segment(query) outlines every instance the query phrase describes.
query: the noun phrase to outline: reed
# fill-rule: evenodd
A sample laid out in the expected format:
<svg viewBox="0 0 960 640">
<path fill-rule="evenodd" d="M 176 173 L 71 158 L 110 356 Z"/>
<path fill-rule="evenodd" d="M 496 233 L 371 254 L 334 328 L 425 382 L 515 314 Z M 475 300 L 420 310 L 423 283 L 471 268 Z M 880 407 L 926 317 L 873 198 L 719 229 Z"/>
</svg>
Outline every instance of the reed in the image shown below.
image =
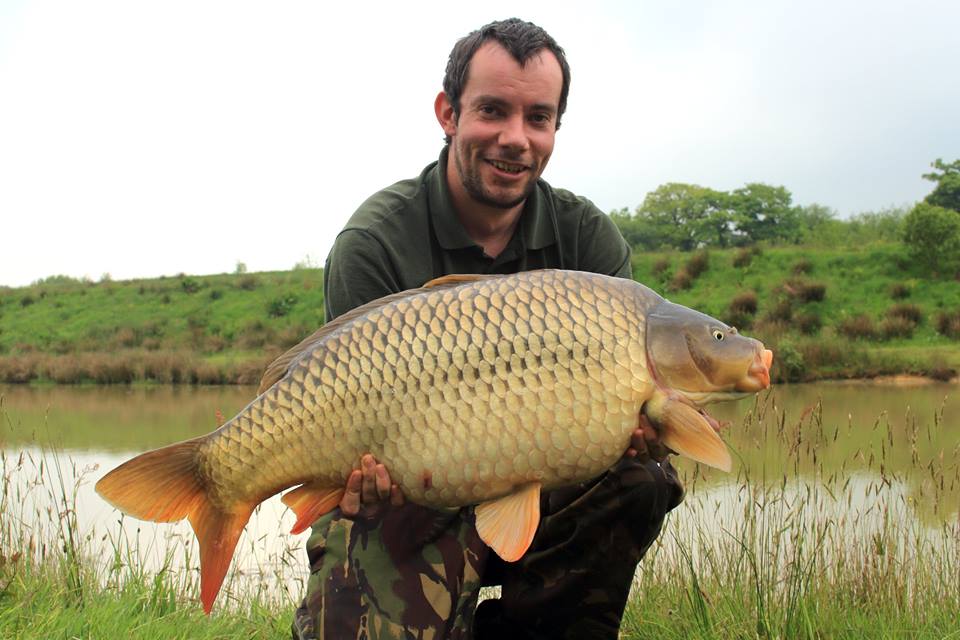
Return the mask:
<svg viewBox="0 0 960 640">
<path fill-rule="evenodd" d="M 907 413 L 907 432 L 896 436 L 886 415 L 878 418 L 873 431 L 882 435 L 878 446 L 860 447 L 850 459 L 825 466 L 823 456 L 832 443 L 859 436 L 848 426 L 823 423 L 821 406 L 815 406 L 795 425 L 786 424 L 782 415 L 762 398 L 743 422 L 749 440 L 784 450 L 777 465 L 741 468 L 736 482 L 723 490 L 740 508 L 720 513 L 717 490 L 706 487 L 698 468 L 686 475 L 685 524 L 680 528 L 668 527 L 639 567 L 635 592 L 625 614 L 624 633 L 628 638 L 942 638 L 960 635 L 960 522 L 956 501 L 960 480 L 955 450 L 945 459 L 926 459 L 918 453 L 918 444 L 933 429 L 942 428 L 942 411 L 931 425 L 921 425 Z M 897 469 L 904 448 L 909 452 L 912 468 Z"/>
</svg>

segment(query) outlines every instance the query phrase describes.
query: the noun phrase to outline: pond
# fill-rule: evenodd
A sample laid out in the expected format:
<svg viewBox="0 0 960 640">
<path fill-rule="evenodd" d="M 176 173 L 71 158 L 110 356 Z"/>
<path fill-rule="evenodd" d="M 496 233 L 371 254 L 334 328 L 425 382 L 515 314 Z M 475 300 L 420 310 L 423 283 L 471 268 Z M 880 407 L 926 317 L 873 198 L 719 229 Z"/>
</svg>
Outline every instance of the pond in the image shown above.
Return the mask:
<svg viewBox="0 0 960 640">
<path fill-rule="evenodd" d="M 703 554 L 703 541 L 728 536 L 742 528 L 742 521 L 760 518 L 766 527 L 797 519 L 812 525 L 828 521 L 842 538 L 853 531 L 865 541 L 872 540 L 892 522 L 933 537 L 957 530 L 960 505 L 960 387 L 954 384 L 891 386 L 862 383 L 779 385 L 755 398 L 710 407 L 711 415 L 730 422 L 723 434 L 734 456 L 734 471 L 728 475 L 684 460 L 675 461 L 688 491 L 684 503 L 672 513 L 654 553 L 668 559 L 677 547 Z M 62 387 L 0 386 L 0 453 L 2 460 L 3 546 L 19 544 L 39 556 L 65 533 L 64 517 L 75 516 L 76 531 L 86 552 L 150 571 L 163 567 L 186 572 L 187 580 L 198 577 L 197 548 L 188 524 L 156 524 L 125 518 L 96 495 L 92 486 L 102 475 L 136 453 L 209 432 L 217 426 L 217 412 L 230 418 L 255 396 L 253 387 Z M 274 497 L 263 504 L 244 531 L 224 592 L 228 595 L 260 590 L 296 601 L 302 592 L 308 567 L 302 547 L 307 535 L 291 536 L 294 516 Z"/>
</svg>

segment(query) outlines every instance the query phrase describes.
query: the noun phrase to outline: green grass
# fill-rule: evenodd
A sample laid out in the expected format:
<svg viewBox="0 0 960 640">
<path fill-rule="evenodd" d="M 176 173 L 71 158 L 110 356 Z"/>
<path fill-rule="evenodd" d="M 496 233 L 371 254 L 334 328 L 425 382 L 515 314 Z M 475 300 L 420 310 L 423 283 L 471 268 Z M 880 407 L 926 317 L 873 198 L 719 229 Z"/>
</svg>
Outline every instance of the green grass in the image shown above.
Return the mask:
<svg viewBox="0 0 960 640">
<path fill-rule="evenodd" d="M 287 272 L 178 277 L 97 283 L 55 278 L 25 288 L 0 288 L 0 382 L 125 383 L 144 380 L 191 384 L 256 383 L 267 362 L 320 326 L 323 319 L 322 270 L 299 269 Z M 633 257 L 634 277 L 670 299 L 727 321 L 762 340 L 776 352 L 774 381 L 867 377 L 904 373 L 949 379 L 960 371 L 960 340 L 940 335 L 935 328 L 938 313 L 960 313 L 960 281 L 932 277 L 908 259 L 900 244 L 875 244 L 864 248 L 828 249 L 805 247 L 777 247 L 758 250 L 734 249 L 693 253 L 638 253 Z M 904 335 L 893 337 L 887 314 L 896 304 L 910 304 L 920 310 L 920 323 L 898 326 Z M 746 291 L 755 293 L 758 307 L 754 313 L 731 312 L 731 302 Z M 842 327 L 860 315 L 875 337 L 861 339 L 845 334 Z"/>
<path fill-rule="evenodd" d="M 637 254 L 633 258 L 634 278 L 677 303 L 689 306 L 739 327 L 744 333 L 760 338 L 777 353 L 773 374 L 775 381 L 805 381 L 827 378 L 855 378 L 906 373 L 948 379 L 960 371 L 960 341 L 938 334 L 935 320 L 938 313 L 960 310 L 960 281 L 932 278 L 908 259 L 899 244 L 880 244 L 861 249 L 822 249 L 806 247 L 783 247 L 758 250 L 732 249 L 709 252 L 708 267 L 688 288 L 678 288 L 673 278 L 678 271 L 686 270 L 692 254 L 674 252 Z M 839 331 L 843 321 L 864 314 L 878 331 L 892 306 L 905 303 L 918 307 L 922 317 L 910 336 L 886 339 L 881 335 L 873 338 L 852 338 Z M 748 290 L 756 293 L 757 311 L 737 318 L 730 310 L 731 301 Z M 804 320 L 813 317 L 817 328 L 808 334 L 803 331 Z M 814 287 L 822 287 L 822 299 L 804 299 Z M 909 292 L 905 298 L 897 298 L 896 288 Z"/>
</svg>

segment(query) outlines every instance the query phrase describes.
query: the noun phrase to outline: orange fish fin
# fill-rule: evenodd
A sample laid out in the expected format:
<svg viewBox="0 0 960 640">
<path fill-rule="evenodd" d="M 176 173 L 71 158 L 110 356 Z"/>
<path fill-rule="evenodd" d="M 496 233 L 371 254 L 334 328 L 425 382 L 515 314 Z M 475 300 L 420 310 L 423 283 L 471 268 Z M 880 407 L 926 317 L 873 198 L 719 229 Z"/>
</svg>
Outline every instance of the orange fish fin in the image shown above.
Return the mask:
<svg viewBox="0 0 960 640">
<path fill-rule="evenodd" d="M 503 276 L 498 274 L 449 274 L 428 281 L 422 285 L 422 289 L 431 289 L 452 286 L 456 286 L 465 283 L 498 278 Z"/>
<path fill-rule="evenodd" d="M 171 445 L 144 453 L 124 463 L 104 476 L 95 486 L 97 492 L 108 502 L 123 512 L 140 519 L 158 522 L 173 522 L 186 518 L 206 500 L 204 485 L 197 471 L 200 445 L 205 436 Z"/>
<path fill-rule="evenodd" d="M 511 562 L 520 559 L 529 547 L 538 527 L 540 516 L 540 499 L 541 485 L 538 481 L 524 485 L 513 493 L 498 499 L 479 504 L 476 508 L 476 527 L 481 539 L 506 561 Z"/>
<path fill-rule="evenodd" d="M 649 417 L 659 426 L 661 442 L 678 454 L 718 469 L 728 472 L 732 469 L 732 460 L 727 447 L 706 418 L 696 409 L 682 402 L 667 399 L 646 409 Z"/>
<path fill-rule="evenodd" d="M 253 511 L 255 504 L 242 505 L 234 505 L 231 512 L 219 510 L 210 503 L 207 503 L 190 516 L 190 521 L 199 543 L 201 570 L 201 599 L 205 613 L 209 614 L 224 580 L 240 536 Z"/>
<path fill-rule="evenodd" d="M 217 508 L 209 501 L 204 481 L 198 467 L 201 454 L 199 448 L 206 437 L 201 437 L 144 453 L 124 463 L 103 477 L 96 485 L 97 492 L 106 500 L 121 511 L 140 519 L 158 522 L 171 522 L 188 518 L 199 541 L 201 566 L 201 597 L 205 611 L 209 613 L 230 563 L 238 539 L 255 505 L 232 505 L 228 511 Z"/>
<path fill-rule="evenodd" d="M 321 516 L 335 508 L 343 497 L 344 487 L 334 488 L 307 483 L 300 486 L 285 494 L 281 499 L 284 504 L 296 513 L 298 519 L 291 530 L 291 534 L 299 534 L 308 528 Z"/>
</svg>

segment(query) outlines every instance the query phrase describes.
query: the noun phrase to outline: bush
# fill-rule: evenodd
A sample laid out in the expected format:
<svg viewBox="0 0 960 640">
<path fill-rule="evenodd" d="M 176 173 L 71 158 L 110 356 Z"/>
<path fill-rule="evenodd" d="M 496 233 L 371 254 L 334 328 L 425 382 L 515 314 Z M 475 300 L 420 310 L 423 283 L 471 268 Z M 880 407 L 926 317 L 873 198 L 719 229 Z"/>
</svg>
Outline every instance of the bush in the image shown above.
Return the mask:
<svg viewBox="0 0 960 640">
<path fill-rule="evenodd" d="M 736 253 L 732 261 L 733 266 L 739 268 L 746 267 L 750 265 L 754 257 L 761 255 L 762 251 L 758 246 L 752 246 L 754 247 L 742 248 Z"/>
<path fill-rule="evenodd" d="M 788 293 L 802 302 L 814 302 L 821 301 L 825 298 L 826 284 L 815 282 L 809 282 L 802 280 L 798 280 L 790 283 L 784 287 L 789 286 Z"/>
<path fill-rule="evenodd" d="M 669 259 L 665 258 L 659 258 L 652 266 L 652 272 L 654 276 L 659 277 L 663 274 L 669 269 L 670 265 Z"/>
<path fill-rule="evenodd" d="M 908 285 L 901 283 L 895 283 L 890 286 L 890 294 L 891 298 L 896 299 L 903 299 L 909 297 L 911 292 L 910 288 Z"/>
<path fill-rule="evenodd" d="M 292 309 L 298 300 L 296 296 L 292 294 L 287 294 L 287 295 L 276 298 L 270 301 L 267 306 L 267 312 L 270 317 L 282 317 L 287 315 Z"/>
<path fill-rule="evenodd" d="M 685 268 L 680 268 L 671 279 L 668 285 L 668 290 L 673 291 L 687 290 L 692 287 L 693 279 L 686 270 Z"/>
<path fill-rule="evenodd" d="M 777 345 L 774 367 L 778 369 L 779 375 L 775 374 L 775 378 L 781 381 L 792 382 L 802 381 L 806 368 L 803 354 L 792 344 L 788 342 L 783 342 Z"/>
<path fill-rule="evenodd" d="M 843 319 L 840 323 L 837 328 L 840 333 L 845 336 L 852 339 L 874 339 L 877 335 L 877 331 L 873 320 L 868 316 L 864 314 L 859 315 Z"/>
<path fill-rule="evenodd" d="M 180 281 L 181 288 L 185 293 L 190 294 L 196 293 L 200 288 L 200 283 L 196 279 L 188 277 L 183 277 Z"/>
<path fill-rule="evenodd" d="M 960 258 L 960 213 L 925 203 L 918 203 L 905 219 L 903 240 L 913 258 L 928 268 L 935 271 L 947 271 L 953 268 Z"/>
<path fill-rule="evenodd" d="M 883 339 L 906 338 L 912 337 L 916 324 L 907 318 L 899 317 L 887 317 L 880 323 L 879 330 L 879 334 Z"/>
<path fill-rule="evenodd" d="M 942 312 L 937 315 L 936 322 L 936 328 L 938 333 L 948 338 L 956 340 L 960 339 L 960 309 L 950 312 Z"/>
<path fill-rule="evenodd" d="M 793 316 L 793 308 L 792 301 L 788 298 L 778 301 L 764 316 L 764 321 L 768 323 L 790 323 Z"/>
<path fill-rule="evenodd" d="M 696 279 L 709 268 L 709 252 L 702 250 L 693 254 L 687 262 L 685 268 L 687 272 L 692 279 Z"/>
<path fill-rule="evenodd" d="M 724 318 L 725 322 L 728 324 L 742 329 L 751 326 L 753 319 L 758 307 L 757 296 L 755 292 L 751 290 L 739 293 L 731 300 Z"/>
<path fill-rule="evenodd" d="M 901 319 L 909 322 L 915 326 L 920 324 L 923 319 L 923 313 L 918 305 L 906 303 L 901 303 L 891 306 L 886 312 L 887 319 Z"/>
<path fill-rule="evenodd" d="M 223 292 L 218 289 L 212 289 L 209 294 L 209 300 L 213 301 L 221 299 L 223 296 Z"/>
<path fill-rule="evenodd" d="M 792 272 L 797 275 L 809 274 L 813 269 L 813 264 L 808 258 L 802 258 L 792 265 Z"/>
<path fill-rule="evenodd" d="M 256 288 L 258 284 L 258 280 L 256 276 L 250 275 L 245 275 L 239 279 L 237 283 L 237 287 L 243 290 L 251 291 Z"/>
<path fill-rule="evenodd" d="M 822 326 L 822 320 L 820 316 L 814 313 L 802 313 L 797 315 L 793 319 L 793 324 L 799 331 L 805 335 L 813 335 L 819 332 Z"/>
</svg>

